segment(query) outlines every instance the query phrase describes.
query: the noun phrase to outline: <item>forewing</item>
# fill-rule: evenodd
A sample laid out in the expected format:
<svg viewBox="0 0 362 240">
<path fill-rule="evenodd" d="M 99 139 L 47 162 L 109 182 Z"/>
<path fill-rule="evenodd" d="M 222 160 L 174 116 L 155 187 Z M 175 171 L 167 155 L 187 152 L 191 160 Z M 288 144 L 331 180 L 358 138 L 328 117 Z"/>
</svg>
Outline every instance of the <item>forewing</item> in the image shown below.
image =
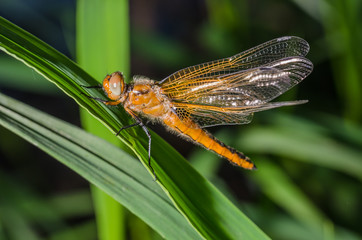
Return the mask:
<svg viewBox="0 0 362 240">
<path fill-rule="evenodd" d="M 285 37 L 277 38 L 235 55 L 231 57 L 205 63 L 189 67 L 178 71 L 159 82 L 165 93 L 172 98 L 177 97 L 178 93 L 188 90 L 189 86 L 188 80 L 210 78 L 217 78 L 220 76 L 229 74 L 252 68 L 260 67 L 261 66 L 280 59 L 292 56 L 305 56 L 309 50 L 309 46 L 306 41 L 298 37 L 289 36 Z"/>
<path fill-rule="evenodd" d="M 174 99 L 174 101 L 179 101 L 197 104 L 201 104 L 225 107 L 238 107 L 259 105 L 270 101 L 282 94 L 303 80 L 312 71 L 313 67 L 312 63 L 307 59 L 303 57 L 288 57 L 265 65 L 261 67 L 234 73 L 214 78 L 206 78 L 193 83 L 196 85 L 192 88 L 189 88 L 189 91 L 179 95 L 179 99 Z M 203 82 L 197 85 L 195 84 Z"/>
</svg>

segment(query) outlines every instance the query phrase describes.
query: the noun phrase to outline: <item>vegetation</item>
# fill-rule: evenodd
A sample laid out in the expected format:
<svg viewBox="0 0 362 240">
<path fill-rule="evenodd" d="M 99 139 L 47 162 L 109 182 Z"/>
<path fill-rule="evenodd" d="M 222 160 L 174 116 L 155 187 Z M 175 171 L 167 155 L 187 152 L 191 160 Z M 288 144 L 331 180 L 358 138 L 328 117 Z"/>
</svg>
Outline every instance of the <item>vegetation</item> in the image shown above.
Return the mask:
<svg viewBox="0 0 362 240">
<path fill-rule="evenodd" d="M 200 3 L 195 1 L 144 3 L 132 2 L 130 16 L 126 1 L 107 0 L 100 2 L 79 0 L 76 6 L 61 4 L 57 6 L 44 2 L 44 9 L 32 2 L 15 5 L 21 1 L 0 4 L 0 15 L 37 36 L 37 38 L 4 19 L 0 18 L 0 47 L 6 54 L 0 55 L 0 124 L 5 127 L 0 129 L 0 239 L 160 239 L 241 239 L 360 239 L 362 234 L 360 227 L 361 217 L 362 143 L 361 110 L 362 73 L 360 68 L 362 35 L 360 11 L 362 7 L 359 0 L 277 1 L 218 1 L 210 0 Z M 80 93 L 103 97 L 100 91 L 83 89 L 82 85 L 95 85 L 108 73 L 119 69 L 130 79 L 131 74 L 142 74 L 158 80 L 183 67 L 231 55 L 273 38 L 286 35 L 297 35 L 307 40 L 311 46 L 310 58 L 316 70 L 308 78 L 280 100 L 308 99 L 310 103 L 292 108 L 278 109 L 256 114 L 250 125 L 211 129 L 218 138 L 242 151 L 255 161 L 259 169 L 251 172 L 236 168 L 211 153 L 172 137 L 168 141 L 186 156 L 191 165 L 165 141 L 153 133 L 152 159 L 159 181 L 154 182 L 147 166 L 147 138 L 139 127 L 125 131 L 116 139 L 113 134 L 122 126 L 131 123 L 132 119 L 120 108 L 108 108 L 91 100 Z M 74 126 L 80 124 L 90 132 L 107 140 L 102 140 Z M 49 46 L 53 46 L 76 61 L 79 66 Z M 46 155 L 29 145 L 26 140 L 50 155 Z M 157 130 L 163 136 L 169 138 L 170 134 Z M 84 178 L 93 185 L 90 190 Z M 80 119 L 77 104 L 81 106 Z M 192 148 L 192 153 L 185 146 Z"/>
</svg>

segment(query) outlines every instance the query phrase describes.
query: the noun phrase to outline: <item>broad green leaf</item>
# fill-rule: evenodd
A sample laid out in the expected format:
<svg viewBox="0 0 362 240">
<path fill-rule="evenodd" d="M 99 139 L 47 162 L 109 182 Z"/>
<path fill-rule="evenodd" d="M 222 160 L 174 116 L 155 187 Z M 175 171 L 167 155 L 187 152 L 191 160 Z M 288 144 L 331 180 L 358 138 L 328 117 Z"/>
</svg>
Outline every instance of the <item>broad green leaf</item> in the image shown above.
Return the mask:
<svg viewBox="0 0 362 240">
<path fill-rule="evenodd" d="M 201 235 L 208 239 L 264 239 L 268 237 L 256 226 L 235 206 L 211 184 L 194 170 L 177 152 L 159 137 L 152 133 L 152 165 L 155 170 L 159 183 L 178 209 Z M 0 17 L 0 48 L 28 65 L 53 82 L 110 129 L 115 132 L 123 125 L 129 123 L 130 119 L 121 108 L 109 108 L 88 98 L 81 93 L 98 97 L 104 97 L 100 92 L 93 89 L 84 89 L 79 85 L 94 85 L 98 83 L 70 60 L 33 36 L 10 23 L 4 19 Z M 148 142 L 142 130 L 135 128 L 123 132 L 119 137 L 123 142 L 133 150 L 147 168 L 147 150 Z M 149 224 L 158 232 L 164 229 L 158 223 L 156 228 L 155 223 L 143 218 Z M 116 173 L 112 172 L 101 174 L 105 179 Z M 128 173 L 127 167 L 122 166 L 123 172 Z M 127 198 L 127 202 L 135 200 Z M 148 208 L 148 202 L 143 207 Z M 152 181 L 150 175 L 148 181 Z M 121 188 L 124 186 L 116 184 Z M 130 210 L 135 212 L 135 208 Z"/>
<path fill-rule="evenodd" d="M 183 217 L 174 207 L 172 203 L 147 173 L 140 163 L 117 147 L 76 127 L 48 115 L 32 108 L 22 103 L 0 94 L 0 124 L 27 140 L 75 171 L 89 181 L 99 187 L 130 210 L 139 216 L 163 236 L 169 239 L 199 239 L 198 235 L 191 227 Z"/>
</svg>

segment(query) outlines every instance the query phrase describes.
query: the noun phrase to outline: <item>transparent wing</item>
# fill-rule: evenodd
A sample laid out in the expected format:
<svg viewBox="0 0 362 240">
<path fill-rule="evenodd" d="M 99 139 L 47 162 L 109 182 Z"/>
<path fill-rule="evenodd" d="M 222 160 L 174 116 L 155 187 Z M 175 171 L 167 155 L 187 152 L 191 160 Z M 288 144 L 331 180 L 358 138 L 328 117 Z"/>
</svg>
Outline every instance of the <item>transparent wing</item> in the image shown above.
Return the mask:
<svg viewBox="0 0 362 240">
<path fill-rule="evenodd" d="M 252 113 L 255 112 L 282 106 L 300 104 L 300 101 L 290 102 L 268 103 L 303 80 L 313 69 L 312 63 L 307 59 L 303 57 L 288 57 L 264 65 L 264 66 L 221 76 L 217 78 L 209 77 L 187 82 L 193 86 L 183 91 L 179 91 L 177 98 L 171 99 L 180 118 L 190 118 L 197 122 L 200 126 L 206 127 L 218 125 L 243 124 L 250 122 L 252 118 Z"/>
<path fill-rule="evenodd" d="M 245 124 L 249 123 L 252 119 L 253 113 L 261 111 L 284 106 L 288 106 L 306 103 L 308 101 L 303 100 L 299 101 L 279 102 L 271 103 L 267 103 L 255 106 L 233 107 L 217 107 L 206 105 L 179 103 L 174 103 L 176 114 L 182 119 L 186 119 L 190 118 L 197 122 L 200 126 L 204 128 L 219 125 L 226 125 Z"/>
<path fill-rule="evenodd" d="M 312 64 L 309 60 L 302 57 L 290 57 L 266 64 L 261 67 L 234 73 L 214 78 L 210 77 L 196 80 L 192 83 L 187 81 L 194 86 L 182 91 L 178 91 L 177 99 L 174 96 L 174 101 L 186 102 L 190 103 L 229 107 L 253 106 L 268 102 L 272 100 L 302 81 L 305 77 L 309 75 L 313 68 Z"/>
<path fill-rule="evenodd" d="M 255 68 L 280 59 L 292 56 L 305 56 L 309 50 L 309 46 L 307 42 L 299 37 L 289 36 L 285 37 L 277 38 L 235 55 L 231 57 L 213 61 L 189 67 L 178 71 L 159 82 L 165 92 L 171 96 L 181 87 L 187 87 L 185 80 L 211 77 L 216 78 L 219 76 L 233 73 L 252 68 Z"/>
<path fill-rule="evenodd" d="M 275 39 L 232 57 L 190 67 L 179 71 L 162 81 L 160 85 L 164 94 L 168 96 L 174 105 L 174 109 L 181 119 L 191 119 L 195 121 L 201 126 L 206 127 L 218 125 L 243 124 L 250 122 L 254 112 L 260 111 L 282 106 L 293 105 L 303 103 L 300 101 L 290 102 L 268 103 L 300 82 L 311 73 L 313 66 L 309 60 L 303 57 L 309 50 L 308 42 L 296 37 L 285 37 Z"/>
</svg>

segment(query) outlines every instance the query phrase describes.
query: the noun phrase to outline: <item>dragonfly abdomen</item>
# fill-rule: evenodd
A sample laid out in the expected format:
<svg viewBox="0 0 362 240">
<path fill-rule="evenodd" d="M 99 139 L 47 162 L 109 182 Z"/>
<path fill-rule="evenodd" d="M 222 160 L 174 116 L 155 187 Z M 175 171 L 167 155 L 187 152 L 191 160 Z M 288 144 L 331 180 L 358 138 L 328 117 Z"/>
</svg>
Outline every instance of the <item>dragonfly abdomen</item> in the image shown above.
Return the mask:
<svg viewBox="0 0 362 240">
<path fill-rule="evenodd" d="M 256 168 L 253 162 L 246 156 L 240 152 L 231 147 L 226 145 L 222 142 L 211 135 L 204 130 L 202 130 L 204 134 L 201 134 L 199 138 L 198 143 L 202 145 L 206 148 L 216 153 L 220 156 L 230 161 L 231 163 L 244 168 L 247 169 L 256 169 Z"/>
<path fill-rule="evenodd" d="M 167 126 L 176 131 L 187 138 L 200 145 L 214 152 L 220 156 L 228 160 L 232 163 L 238 166 L 242 167 L 246 169 L 257 169 L 251 160 L 240 152 L 226 145 L 203 129 L 202 129 L 195 123 L 189 119 L 185 120 L 181 120 L 176 114 L 170 112 L 170 115 L 162 119 Z"/>
</svg>

